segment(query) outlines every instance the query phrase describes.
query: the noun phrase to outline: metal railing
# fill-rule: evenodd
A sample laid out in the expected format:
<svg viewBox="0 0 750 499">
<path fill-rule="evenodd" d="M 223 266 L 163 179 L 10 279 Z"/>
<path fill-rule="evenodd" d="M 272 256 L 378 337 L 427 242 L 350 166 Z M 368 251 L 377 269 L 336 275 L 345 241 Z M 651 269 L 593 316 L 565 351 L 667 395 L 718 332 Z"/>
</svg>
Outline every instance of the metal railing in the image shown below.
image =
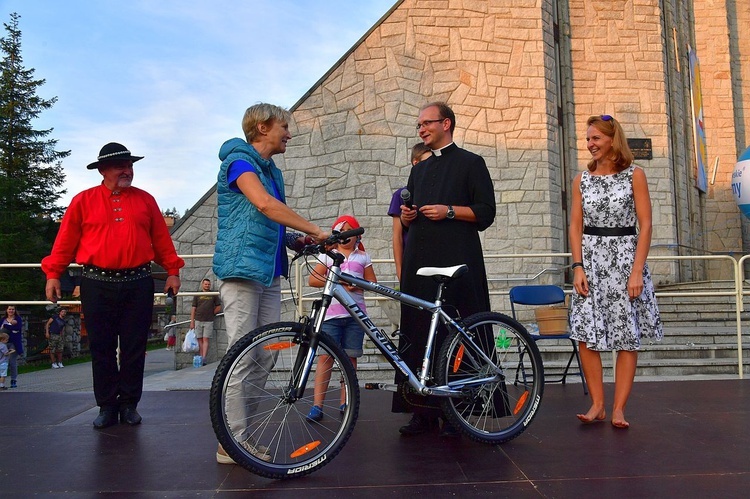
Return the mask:
<svg viewBox="0 0 750 499">
<path fill-rule="evenodd" d="M 691 298 L 696 297 L 731 297 L 734 303 L 734 319 L 736 330 L 738 377 L 744 379 L 743 366 L 742 325 L 741 312 L 744 311 L 743 296 L 750 296 L 750 289 L 745 289 L 744 266 L 750 255 L 744 255 L 738 260 L 729 255 L 710 254 L 686 256 L 670 255 L 649 256 L 648 262 L 676 262 L 688 260 L 718 261 L 731 265 L 733 278 L 733 289 L 725 291 L 717 290 L 677 291 L 657 291 L 657 297 Z M 305 262 L 299 259 L 293 266 L 290 282 L 293 284 L 291 289 L 282 287 L 282 300 L 295 300 L 298 315 L 302 316 L 306 313 L 305 304 L 315 300 L 320 291 L 316 289 L 305 293 L 306 284 L 303 279 Z M 484 256 L 485 262 L 504 260 L 555 260 L 568 262 L 571 253 L 519 253 L 517 254 L 488 254 Z M 558 265 L 546 264 L 547 266 L 531 275 L 496 277 L 489 276 L 488 280 L 493 284 L 516 282 L 533 282 L 545 275 L 564 272 L 569 265 Z M 51 305 L 49 301 L 35 300 L 23 301 L 0 301 L 0 306 L 9 305 Z M 0 264 L 0 270 L 16 268 L 40 268 L 42 264 Z M 490 296 L 506 297 L 510 289 L 490 289 Z M 212 258 L 213 254 L 199 254 L 197 255 L 180 255 L 184 259 Z M 182 298 L 207 294 L 196 290 L 195 292 L 180 292 L 177 298 Z M 373 259 L 373 264 L 393 264 L 393 259 Z M 58 301 L 59 305 L 80 305 L 79 300 Z M 384 297 L 368 297 L 368 301 L 380 302 L 388 299 Z M 154 297 L 166 299 L 166 294 L 156 292 Z M 380 280 L 385 283 L 396 283 L 396 280 L 386 281 Z M 81 267 L 72 263 L 71 268 Z"/>
</svg>

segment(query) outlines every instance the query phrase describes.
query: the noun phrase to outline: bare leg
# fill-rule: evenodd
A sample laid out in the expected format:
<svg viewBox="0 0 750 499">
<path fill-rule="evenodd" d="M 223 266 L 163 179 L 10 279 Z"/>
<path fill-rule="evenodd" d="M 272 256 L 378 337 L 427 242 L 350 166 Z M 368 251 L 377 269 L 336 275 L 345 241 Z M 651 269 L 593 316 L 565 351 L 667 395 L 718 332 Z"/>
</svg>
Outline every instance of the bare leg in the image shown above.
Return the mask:
<svg viewBox="0 0 750 499">
<path fill-rule="evenodd" d="M 199 346 L 199 353 L 201 357 L 205 360 L 207 353 L 208 349 L 208 345 L 209 339 L 204 337 L 202 338 L 198 338 Z"/>
<path fill-rule="evenodd" d="M 328 388 L 331 376 L 331 371 L 333 367 L 333 359 L 327 355 L 320 355 L 318 361 L 315 377 L 314 388 L 314 405 L 322 408 Z"/>
<path fill-rule="evenodd" d="M 624 413 L 625 407 L 632 389 L 637 363 L 637 351 L 619 351 L 617 355 L 616 366 L 616 376 L 614 402 L 613 406 L 612 421 L 613 426 L 620 428 L 629 428 L 629 423 L 625 420 Z"/>
<path fill-rule="evenodd" d="M 590 423 L 604 420 L 606 416 L 604 405 L 603 371 L 602 366 L 601 357 L 599 352 L 588 349 L 585 342 L 579 342 L 579 353 L 592 404 L 587 413 L 583 414 L 577 414 L 578 419 L 584 423 Z"/>
</svg>

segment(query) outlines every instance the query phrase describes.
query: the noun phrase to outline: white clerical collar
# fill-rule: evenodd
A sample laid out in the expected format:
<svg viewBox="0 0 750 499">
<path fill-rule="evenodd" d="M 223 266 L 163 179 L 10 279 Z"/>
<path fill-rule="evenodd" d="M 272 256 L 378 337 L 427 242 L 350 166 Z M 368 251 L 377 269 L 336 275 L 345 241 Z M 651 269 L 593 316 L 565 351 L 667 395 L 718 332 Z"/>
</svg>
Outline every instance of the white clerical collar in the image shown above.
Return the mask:
<svg viewBox="0 0 750 499">
<path fill-rule="evenodd" d="M 433 149 L 432 152 L 434 156 L 438 157 L 442 155 L 442 151 L 446 148 L 451 147 L 449 146 L 453 145 L 453 142 L 450 143 L 438 149 Z"/>
</svg>

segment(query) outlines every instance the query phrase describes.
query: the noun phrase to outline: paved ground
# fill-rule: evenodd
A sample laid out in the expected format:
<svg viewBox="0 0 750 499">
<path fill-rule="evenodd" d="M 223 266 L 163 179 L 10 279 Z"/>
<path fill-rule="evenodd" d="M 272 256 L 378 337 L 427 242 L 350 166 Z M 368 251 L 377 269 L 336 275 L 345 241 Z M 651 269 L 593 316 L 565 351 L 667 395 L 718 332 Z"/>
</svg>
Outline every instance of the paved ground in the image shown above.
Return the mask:
<svg viewBox="0 0 750 499">
<path fill-rule="evenodd" d="M 144 391 L 209 390 L 217 362 L 201 368 L 186 368 L 178 371 L 174 370 L 174 352 L 160 349 L 147 352 L 144 377 Z M 61 369 L 48 369 L 19 375 L 17 388 L 8 392 L 93 392 L 91 369 L 91 363 L 69 365 Z M 737 375 L 707 375 L 672 378 L 667 377 L 639 376 L 636 381 L 641 382 L 650 381 L 703 380 L 737 379 Z M 571 376 L 568 382 L 575 386 L 580 386 L 575 376 Z"/>
<path fill-rule="evenodd" d="M 174 352 L 162 349 L 147 351 L 144 377 L 144 391 L 181 390 L 206 390 L 210 388 L 211 382 L 217 363 L 200 368 L 188 368 L 178 371 L 174 371 Z M 90 362 L 81 364 L 69 365 L 61 369 L 47 369 L 19 375 L 18 380 L 18 388 L 8 392 L 93 392 L 91 366 Z"/>
</svg>

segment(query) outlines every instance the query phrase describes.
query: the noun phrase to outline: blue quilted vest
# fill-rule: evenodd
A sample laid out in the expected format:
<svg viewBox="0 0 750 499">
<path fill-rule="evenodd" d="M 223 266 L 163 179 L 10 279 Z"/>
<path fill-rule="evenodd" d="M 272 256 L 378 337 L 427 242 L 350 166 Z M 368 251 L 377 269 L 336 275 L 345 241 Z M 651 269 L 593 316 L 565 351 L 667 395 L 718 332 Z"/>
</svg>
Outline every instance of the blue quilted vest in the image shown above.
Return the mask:
<svg viewBox="0 0 750 499">
<path fill-rule="evenodd" d="M 285 202 L 284 183 L 282 173 L 271 160 L 264 160 L 251 145 L 239 138 L 234 138 L 225 142 L 220 149 L 219 157 L 222 161 L 217 181 L 218 211 L 218 230 L 213 262 L 213 272 L 221 280 L 236 278 L 256 281 L 266 286 L 270 285 L 273 279 L 279 242 L 280 225 L 264 215 L 240 192 L 235 192 L 230 189 L 227 180 L 228 167 L 234 161 L 240 159 L 251 163 L 257 170 L 259 179 L 269 194 L 274 195 L 273 181 L 276 186 L 282 202 Z M 286 277 L 288 264 L 286 252 L 282 250 L 282 273 Z"/>
</svg>

